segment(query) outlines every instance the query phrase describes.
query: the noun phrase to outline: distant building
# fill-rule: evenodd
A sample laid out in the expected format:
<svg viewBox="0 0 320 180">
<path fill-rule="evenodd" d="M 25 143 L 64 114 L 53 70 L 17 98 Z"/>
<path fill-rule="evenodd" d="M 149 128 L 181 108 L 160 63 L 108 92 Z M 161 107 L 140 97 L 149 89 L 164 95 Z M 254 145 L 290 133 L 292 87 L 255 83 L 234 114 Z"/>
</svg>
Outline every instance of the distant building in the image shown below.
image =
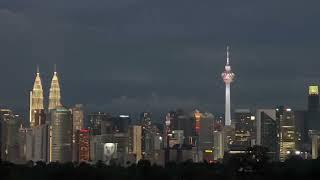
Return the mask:
<svg viewBox="0 0 320 180">
<path fill-rule="evenodd" d="M 235 128 L 235 138 L 233 144 L 239 146 L 243 146 L 244 148 L 253 146 L 254 144 L 255 146 L 255 132 L 256 134 L 255 126 L 256 120 L 255 122 L 255 117 L 251 112 L 249 109 L 239 109 L 235 110 L 234 120 Z"/>
<path fill-rule="evenodd" d="M 210 162 L 214 160 L 214 124 L 215 118 L 213 114 L 209 113 L 202 113 L 201 115 L 201 119 L 199 124 L 200 127 L 198 137 L 199 135 L 199 147 L 198 151 L 201 151 L 203 155 L 203 159 L 207 161 L 208 162 Z M 200 161 L 202 160 L 201 158 Z"/>
<path fill-rule="evenodd" d="M 140 126 L 131 126 L 129 130 L 129 154 L 133 155 L 136 163 L 140 160 L 142 159 L 142 127 Z"/>
<path fill-rule="evenodd" d="M 108 164 L 112 161 L 113 162 L 120 165 L 125 165 L 128 160 L 129 150 L 129 139 L 128 134 L 124 133 L 117 133 L 113 134 L 107 134 L 92 136 L 90 139 L 90 155 L 92 162 L 96 162 L 100 160 Z"/>
<path fill-rule="evenodd" d="M 274 109 L 258 109 L 256 112 L 256 120 L 257 136 L 256 140 L 258 146 L 259 145 L 268 148 L 270 158 L 275 161 L 280 159 L 279 158 L 279 150 L 278 145 L 279 141 L 278 136 L 279 131 L 276 116 L 276 110 Z"/>
<path fill-rule="evenodd" d="M 311 85 L 310 87 L 309 85 L 308 101 L 308 111 L 319 111 L 319 89 L 318 85 Z"/>
<path fill-rule="evenodd" d="M 80 162 L 84 161 L 88 162 L 90 159 L 90 134 L 88 129 L 80 129 L 82 130 L 77 130 L 77 142 L 78 148 L 77 146 L 78 151 L 76 152 L 78 156 L 76 157 L 78 157 L 77 161 Z"/>
<path fill-rule="evenodd" d="M 39 70 L 38 68 L 37 72 L 33 87 L 33 89 L 30 93 L 30 127 L 37 127 L 37 126 L 45 124 L 46 120 L 46 118 L 44 110 L 44 100 L 42 84 L 40 76 Z"/>
<path fill-rule="evenodd" d="M 61 94 L 59 82 L 58 76 L 55 68 L 54 74 L 52 79 L 51 84 L 49 95 L 49 113 L 52 110 L 56 109 L 62 106 L 61 101 Z"/>
<path fill-rule="evenodd" d="M 129 115 L 120 115 L 117 117 L 113 117 L 112 119 L 114 126 L 114 132 L 119 133 L 128 133 L 128 130 L 132 120 L 131 119 Z"/>
<path fill-rule="evenodd" d="M 97 113 L 90 113 L 88 116 L 89 121 L 89 125 L 90 133 L 93 135 L 97 135 L 106 134 L 102 131 L 108 131 L 106 132 L 111 133 L 113 127 L 111 126 L 114 126 L 109 123 L 108 123 L 109 125 L 108 127 L 104 122 L 110 122 L 109 119 L 111 119 L 111 115 L 107 113 L 99 112 L 95 112 Z"/>
<path fill-rule="evenodd" d="M 0 109 L 1 132 L 1 158 L 2 160 L 17 163 L 21 161 L 20 154 L 20 146 L 19 135 L 19 131 L 21 124 L 21 120 L 19 116 L 14 114 L 11 110 L 7 109 Z"/>
<path fill-rule="evenodd" d="M 56 162 L 54 161 L 64 162 L 68 162 L 72 161 L 72 116 L 71 112 L 67 109 L 63 107 L 59 107 L 56 109 L 52 109 L 51 112 L 51 124 L 50 149 L 50 162 Z"/>
<path fill-rule="evenodd" d="M 79 160 L 78 156 L 79 152 L 79 147 L 76 143 L 76 136 L 78 131 L 84 128 L 84 116 L 83 105 L 81 104 L 76 104 L 71 110 L 72 114 L 73 130 L 72 141 L 73 147 L 72 145 L 73 157 L 73 161 L 77 161 Z"/>
<path fill-rule="evenodd" d="M 154 134 L 153 130 L 152 121 L 152 114 L 148 112 L 142 112 L 140 116 L 140 124 L 142 128 L 142 154 L 144 159 L 148 159 L 152 154 L 152 146 Z"/>
<path fill-rule="evenodd" d="M 296 124 L 295 120 L 294 113 L 290 108 L 285 108 L 281 106 L 276 109 L 276 117 L 279 124 L 279 136 L 280 156 L 280 160 L 283 161 L 289 157 L 291 155 L 295 153 L 296 149 Z"/>
</svg>

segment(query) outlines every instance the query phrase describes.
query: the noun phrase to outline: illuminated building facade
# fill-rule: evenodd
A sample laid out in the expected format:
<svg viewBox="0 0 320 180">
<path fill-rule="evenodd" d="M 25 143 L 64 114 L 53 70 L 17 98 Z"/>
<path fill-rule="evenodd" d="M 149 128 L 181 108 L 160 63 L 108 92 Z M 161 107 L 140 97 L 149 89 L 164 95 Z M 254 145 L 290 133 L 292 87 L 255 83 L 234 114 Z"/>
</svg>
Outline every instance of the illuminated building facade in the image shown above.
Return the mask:
<svg viewBox="0 0 320 180">
<path fill-rule="evenodd" d="M 73 131 L 72 140 L 73 147 L 72 145 L 73 157 L 73 161 L 78 161 L 79 159 L 78 154 L 80 149 L 76 142 L 78 140 L 76 139 L 77 133 L 78 131 L 84 128 L 84 116 L 83 105 L 79 104 L 76 104 L 75 107 L 74 107 L 71 109 L 72 113 Z"/>
<path fill-rule="evenodd" d="M 89 161 L 90 159 L 90 134 L 88 129 L 80 129 L 82 130 L 77 130 L 78 136 L 78 147 L 79 151 L 78 160 L 80 162 L 85 161 Z"/>
<path fill-rule="evenodd" d="M 49 95 L 49 112 L 61 106 L 62 106 L 61 101 L 61 95 L 59 81 L 56 70 L 55 69 L 54 74 L 51 83 L 51 85 Z"/>
<path fill-rule="evenodd" d="M 310 87 L 309 85 L 308 101 L 308 111 L 319 111 L 319 89 L 318 85 L 311 85 Z"/>
<path fill-rule="evenodd" d="M 255 122 L 255 117 L 251 112 L 249 109 L 237 109 L 234 114 L 235 134 L 234 140 L 233 144 L 240 146 L 246 147 L 250 147 L 254 145 L 255 145 L 255 141 L 256 137 L 255 135 L 256 131 L 255 128 L 256 120 Z"/>
<path fill-rule="evenodd" d="M 132 154 L 135 158 L 135 163 L 139 163 L 137 162 L 142 159 L 142 127 L 140 126 L 131 126 L 129 132 L 129 154 Z"/>
<path fill-rule="evenodd" d="M 30 93 L 30 127 L 34 127 L 45 124 L 46 119 L 44 109 L 44 98 L 42 85 L 39 69 L 37 69 L 37 72 L 33 87 L 33 89 Z"/>
<path fill-rule="evenodd" d="M 72 116 L 71 112 L 67 109 L 63 107 L 59 107 L 56 109 L 51 110 L 51 129 L 50 156 L 50 162 L 57 162 L 55 161 L 64 162 L 68 162 L 72 161 Z"/>
<path fill-rule="evenodd" d="M 102 133 L 102 125 L 104 121 L 108 121 L 111 117 L 108 113 L 98 112 L 94 112 L 96 113 L 90 113 L 88 116 L 89 121 L 89 125 L 90 133 L 93 135 L 101 135 Z M 111 134 L 111 132 L 113 127 L 110 127 L 111 125 L 110 123 L 109 130 Z M 104 129 L 106 129 L 105 127 Z"/>
<path fill-rule="evenodd" d="M 280 156 L 280 160 L 283 161 L 286 159 L 296 151 L 296 136 L 295 121 L 294 112 L 289 108 L 285 108 L 281 106 L 276 109 L 276 117 L 279 124 L 279 140 Z"/>
<path fill-rule="evenodd" d="M 227 46 L 227 61 L 225 66 L 225 70 L 222 74 L 223 81 L 224 81 L 226 86 L 225 99 L 225 126 L 231 126 L 231 110 L 230 93 L 230 86 L 234 79 L 235 75 L 232 71 L 231 68 L 230 63 L 229 50 L 229 46 Z"/>
<path fill-rule="evenodd" d="M 142 148 L 142 154 L 144 159 L 149 159 L 149 156 L 152 155 L 152 147 L 153 137 L 154 137 L 152 124 L 151 117 L 152 119 L 152 114 L 148 112 L 142 112 L 140 116 L 140 122 L 142 129 L 142 140 L 141 144 Z"/>
</svg>

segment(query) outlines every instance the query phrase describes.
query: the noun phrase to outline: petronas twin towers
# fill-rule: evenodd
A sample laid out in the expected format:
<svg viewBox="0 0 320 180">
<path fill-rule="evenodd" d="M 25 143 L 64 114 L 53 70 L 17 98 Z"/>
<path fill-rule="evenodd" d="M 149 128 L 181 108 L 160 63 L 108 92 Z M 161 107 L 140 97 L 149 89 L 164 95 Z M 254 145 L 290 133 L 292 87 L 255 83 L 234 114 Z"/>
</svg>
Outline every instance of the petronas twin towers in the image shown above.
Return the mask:
<svg viewBox="0 0 320 180">
<path fill-rule="evenodd" d="M 35 127 L 45 123 L 45 117 L 44 112 L 45 114 L 44 101 L 44 96 L 42 83 L 40 75 L 39 68 L 37 68 L 37 72 L 34 84 L 33 89 L 30 93 L 30 123 L 31 127 Z M 58 107 L 62 106 L 61 101 L 61 95 L 59 81 L 56 70 L 55 70 L 52 78 L 50 90 L 49 95 L 49 105 L 48 110 L 50 111 L 57 108 Z"/>
</svg>

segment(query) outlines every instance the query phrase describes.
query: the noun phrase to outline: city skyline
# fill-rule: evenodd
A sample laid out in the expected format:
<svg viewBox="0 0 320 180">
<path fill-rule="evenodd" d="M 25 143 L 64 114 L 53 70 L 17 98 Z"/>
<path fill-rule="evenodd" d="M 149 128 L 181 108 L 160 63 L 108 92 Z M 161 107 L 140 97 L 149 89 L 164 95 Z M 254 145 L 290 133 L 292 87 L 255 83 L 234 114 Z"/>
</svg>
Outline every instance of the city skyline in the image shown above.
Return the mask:
<svg viewBox="0 0 320 180">
<path fill-rule="evenodd" d="M 273 107 L 279 104 L 286 104 L 295 109 L 305 109 L 307 103 L 304 97 L 307 93 L 307 86 L 313 83 L 319 83 L 319 73 L 316 68 L 320 65 L 317 59 L 318 40 L 317 31 L 320 27 L 315 23 L 320 15 L 317 9 L 318 2 L 303 5 L 290 1 L 291 6 L 287 9 L 288 1 L 276 2 L 253 3 L 249 5 L 242 5 L 238 3 L 222 4 L 206 1 L 201 4 L 196 4 L 184 1 L 181 10 L 178 2 L 165 1 L 154 4 L 127 1 L 120 3 L 113 1 L 107 2 L 92 2 L 88 4 L 84 1 L 54 2 L 35 2 L 27 4 L 13 0 L 1 2 L 0 16 L 2 28 L 0 32 L 1 42 L 0 64 L 3 68 L 0 74 L 2 83 L 11 85 L 1 88 L 1 106 L 7 106 L 27 113 L 30 87 L 34 78 L 35 65 L 39 63 L 46 93 L 52 74 L 53 64 L 57 64 L 61 85 L 63 103 L 69 106 L 79 103 L 85 104 L 90 110 L 99 111 L 138 113 L 144 111 L 166 112 L 172 108 L 195 109 L 212 112 L 224 112 L 224 106 L 224 85 L 219 78 L 221 69 L 224 65 L 225 44 L 232 45 L 233 68 L 237 74 L 237 81 L 233 84 L 232 95 L 234 108 Z M 63 7 L 58 14 L 56 12 L 58 7 Z M 296 8 L 302 8 L 297 14 Z M 77 20 L 76 16 L 85 17 Z M 71 9 L 73 14 L 67 14 Z M 42 7 L 43 11 L 35 7 Z"/>
</svg>

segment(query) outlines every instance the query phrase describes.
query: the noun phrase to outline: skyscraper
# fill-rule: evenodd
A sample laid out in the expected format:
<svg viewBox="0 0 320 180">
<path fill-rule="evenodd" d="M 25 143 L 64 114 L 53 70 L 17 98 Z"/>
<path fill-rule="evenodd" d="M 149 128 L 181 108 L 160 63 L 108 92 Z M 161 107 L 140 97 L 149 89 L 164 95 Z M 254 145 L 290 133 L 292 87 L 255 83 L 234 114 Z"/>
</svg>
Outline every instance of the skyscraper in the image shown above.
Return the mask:
<svg viewBox="0 0 320 180">
<path fill-rule="evenodd" d="M 245 148 L 255 145 L 255 138 L 256 140 L 255 132 L 256 134 L 255 127 L 255 118 L 249 109 L 239 109 L 235 110 L 235 118 L 234 116 L 235 123 L 234 121 L 235 127 L 235 135 L 234 144 Z"/>
<path fill-rule="evenodd" d="M 71 112 L 67 109 L 63 107 L 58 107 L 58 108 L 51 110 L 51 128 L 50 149 L 50 162 L 56 162 L 54 161 L 64 162 L 68 162 L 72 161 L 72 117 Z"/>
<path fill-rule="evenodd" d="M 73 153 L 73 161 L 77 161 L 79 160 L 78 153 L 80 149 L 76 142 L 77 140 L 77 132 L 82 129 L 84 128 L 84 118 L 83 105 L 81 104 L 77 104 L 70 110 L 72 111 L 73 133 L 72 137 L 73 139 L 72 144 L 73 142 L 73 149 L 72 147 Z M 89 131 L 88 132 L 89 134 Z"/>
<path fill-rule="evenodd" d="M 148 156 L 152 154 L 152 144 L 154 135 L 152 126 L 152 122 L 151 120 L 152 114 L 148 112 L 142 112 L 140 116 L 140 122 L 142 129 L 142 140 L 141 144 L 142 148 L 141 148 L 143 156 L 144 159 L 148 159 L 150 157 Z"/>
<path fill-rule="evenodd" d="M 101 131 L 107 131 L 105 132 L 111 133 L 113 129 L 112 124 L 108 123 L 109 124 L 104 124 L 105 126 L 106 127 L 102 129 L 102 126 L 103 122 L 110 122 L 111 116 L 110 114 L 101 112 L 96 112 L 94 113 L 90 113 L 88 116 L 89 121 L 89 125 L 90 133 L 93 135 L 100 135 L 104 132 Z"/>
<path fill-rule="evenodd" d="M 296 151 L 296 136 L 295 121 L 294 112 L 289 108 L 285 108 L 281 106 L 276 109 L 276 113 L 277 123 L 279 123 L 279 140 L 280 156 L 280 160 L 283 161 Z"/>
<path fill-rule="evenodd" d="M 44 100 L 42 84 L 40 75 L 39 68 L 37 68 L 37 70 L 36 77 L 34 82 L 33 89 L 30 93 L 30 127 L 35 127 L 40 125 L 45 124 L 45 119 L 44 104 Z"/>
<path fill-rule="evenodd" d="M 20 156 L 19 158 L 20 153 L 19 140 L 19 129 L 21 124 L 21 120 L 19 116 L 14 114 L 13 113 L 10 109 L 0 109 L 0 120 L 2 125 L 1 128 L 1 159 L 5 161 L 15 162 L 16 163 L 20 161 Z"/>
<path fill-rule="evenodd" d="M 269 149 L 269 155 L 272 160 L 277 160 L 279 159 L 278 140 L 278 136 L 277 138 L 278 132 L 278 125 L 276 119 L 276 110 L 274 109 L 258 109 L 256 112 L 256 118 L 257 138 L 257 145 L 263 146 Z"/>
<path fill-rule="evenodd" d="M 311 111 L 315 112 L 313 111 L 319 111 L 319 92 L 318 85 L 312 85 L 310 86 L 309 86 L 308 103 L 308 109 L 309 113 Z"/>
<path fill-rule="evenodd" d="M 225 125 L 227 126 L 231 126 L 231 116 L 230 93 L 230 85 L 234 79 L 235 75 L 232 71 L 229 63 L 230 59 L 229 54 L 229 46 L 227 46 L 227 61 L 225 66 L 225 70 L 222 74 L 223 81 L 224 81 L 226 86 L 225 101 Z"/>
<path fill-rule="evenodd" d="M 56 69 L 55 69 L 53 77 L 51 83 L 50 91 L 49 96 L 49 111 L 50 111 L 59 107 L 62 105 L 61 102 L 61 95 L 59 81 L 57 74 Z"/>
</svg>

